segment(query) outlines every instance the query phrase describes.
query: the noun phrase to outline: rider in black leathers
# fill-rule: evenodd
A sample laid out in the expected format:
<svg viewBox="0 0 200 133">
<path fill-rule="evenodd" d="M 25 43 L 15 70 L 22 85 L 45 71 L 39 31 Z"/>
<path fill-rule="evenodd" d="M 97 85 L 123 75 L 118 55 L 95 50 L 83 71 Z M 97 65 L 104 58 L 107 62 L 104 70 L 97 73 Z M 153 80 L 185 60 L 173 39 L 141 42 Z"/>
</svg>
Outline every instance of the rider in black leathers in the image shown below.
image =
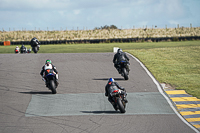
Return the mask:
<svg viewBox="0 0 200 133">
<path fill-rule="evenodd" d="M 117 82 L 115 82 L 113 78 L 110 78 L 108 81 L 108 82 L 105 87 L 105 96 L 109 97 L 108 98 L 108 101 L 115 107 L 116 106 L 113 100 L 111 95 L 109 94 L 112 92 L 116 89 L 120 89 L 122 94 L 124 94 L 124 101 L 127 103 L 128 102 L 126 98 L 126 94 L 127 96 L 125 88 L 123 88 L 120 86 L 119 85 Z"/>
<path fill-rule="evenodd" d="M 40 43 L 36 37 L 32 38 L 30 43 L 32 47 L 35 45 L 39 45 Z"/>
<path fill-rule="evenodd" d="M 118 49 L 117 53 L 115 54 L 113 59 L 114 67 L 119 71 L 117 72 L 121 73 L 119 70 L 119 65 L 118 64 L 122 61 L 127 61 L 130 66 L 128 55 L 127 57 L 126 53 L 123 52 L 122 49 Z M 130 71 L 129 67 L 127 64 L 128 70 L 129 71 Z"/>
<path fill-rule="evenodd" d="M 20 48 L 20 52 L 23 53 L 27 53 L 27 49 L 22 43 L 22 46 Z M 26 49 L 25 50 L 25 51 L 22 50 Z"/>
</svg>

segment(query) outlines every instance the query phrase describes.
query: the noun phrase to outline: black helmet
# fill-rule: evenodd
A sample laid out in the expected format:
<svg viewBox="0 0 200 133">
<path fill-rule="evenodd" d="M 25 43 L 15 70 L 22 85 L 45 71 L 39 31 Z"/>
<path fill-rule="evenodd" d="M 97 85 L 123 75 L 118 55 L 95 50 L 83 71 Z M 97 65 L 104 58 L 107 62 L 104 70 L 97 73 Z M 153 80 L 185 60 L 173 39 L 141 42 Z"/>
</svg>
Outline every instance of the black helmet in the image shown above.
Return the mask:
<svg viewBox="0 0 200 133">
<path fill-rule="evenodd" d="M 117 53 L 123 52 L 122 49 L 119 48 L 117 52 L 119 52 Z"/>
</svg>

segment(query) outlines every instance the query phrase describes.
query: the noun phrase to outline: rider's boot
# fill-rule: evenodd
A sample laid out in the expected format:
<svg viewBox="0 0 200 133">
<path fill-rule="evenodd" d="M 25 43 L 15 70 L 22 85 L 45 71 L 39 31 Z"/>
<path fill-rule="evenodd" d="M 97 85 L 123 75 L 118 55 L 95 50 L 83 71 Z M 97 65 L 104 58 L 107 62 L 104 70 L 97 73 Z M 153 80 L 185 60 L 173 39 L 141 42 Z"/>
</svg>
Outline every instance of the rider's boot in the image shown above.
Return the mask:
<svg viewBox="0 0 200 133">
<path fill-rule="evenodd" d="M 128 101 L 125 96 L 124 99 L 125 103 L 128 103 Z"/>
<path fill-rule="evenodd" d="M 120 75 L 121 73 L 121 69 L 119 68 L 117 68 L 117 70 L 119 73 Z"/>
<path fill-rule="evenodd" d="M 113 107 L 115 110 L 116 112 L 118 110 L 117 105 L 113 102 L 110 103 L 114 106 Z"/>
<path fill-rule="evenodd" d="M 60 85 L 59 84 L 59 83 L 56 79 L 56 86 Z"/>
<path fill-rule="evenodd" d="M 118 110 L 117 105 L 113 102 L 111 103 L 116 111 Z"/>
</svg>

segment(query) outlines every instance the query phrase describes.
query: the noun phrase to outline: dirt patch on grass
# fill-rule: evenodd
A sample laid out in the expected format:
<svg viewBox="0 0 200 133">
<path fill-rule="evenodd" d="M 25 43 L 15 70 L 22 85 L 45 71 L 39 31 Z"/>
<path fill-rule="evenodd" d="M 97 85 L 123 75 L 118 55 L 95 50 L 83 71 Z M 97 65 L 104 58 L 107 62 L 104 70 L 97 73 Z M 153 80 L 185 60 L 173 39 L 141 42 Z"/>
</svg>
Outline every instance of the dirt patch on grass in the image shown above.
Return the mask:
<svg viewBox="0 0 200 133">
<path fill-rule="evenodd" d="M 164 89 L 167 90 L 175 90 L 176 87 L 170 84 L 165 83 L 161 83 L 161 84 L 165 84 L 165 85 Z"/>
</svg>

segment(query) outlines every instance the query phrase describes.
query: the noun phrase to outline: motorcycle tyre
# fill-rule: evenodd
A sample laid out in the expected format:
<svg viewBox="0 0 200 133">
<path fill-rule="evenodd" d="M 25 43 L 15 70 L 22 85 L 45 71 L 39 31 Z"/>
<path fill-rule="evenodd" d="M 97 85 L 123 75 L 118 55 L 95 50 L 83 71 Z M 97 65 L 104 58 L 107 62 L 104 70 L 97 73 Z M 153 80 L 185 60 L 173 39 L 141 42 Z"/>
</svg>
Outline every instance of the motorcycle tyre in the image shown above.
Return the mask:
<svg viewBox="0 0 200 133">
<path fill-rule="evenodd" d="M 118 106 L 121 113 L 125 113 L 125 111 L 126 113 L 125 108 L 122 103 L 121 98 L 118 98 L 117 101 Z"/>
<path fill-rule="evenodd" d="M 52 80 L 51 79 L 49 84 L 51 85 L 49 86 L 52 92 L 52 94 L 56 94 L 57 93 L 56 90 L 56 86 L 54 81 Z"/>
<path fill-rule="evenodd" d="M 124 74 L 124 79 L 127 80 L 129 79 L 126 68 L 122 68 L 123 76 Z"/>
<path fill-rule="evenodd" d="M 37 53 L 38 52 L 38 48 L 36 47 L 33 48 L 34 53 Z"/>
</svg>

